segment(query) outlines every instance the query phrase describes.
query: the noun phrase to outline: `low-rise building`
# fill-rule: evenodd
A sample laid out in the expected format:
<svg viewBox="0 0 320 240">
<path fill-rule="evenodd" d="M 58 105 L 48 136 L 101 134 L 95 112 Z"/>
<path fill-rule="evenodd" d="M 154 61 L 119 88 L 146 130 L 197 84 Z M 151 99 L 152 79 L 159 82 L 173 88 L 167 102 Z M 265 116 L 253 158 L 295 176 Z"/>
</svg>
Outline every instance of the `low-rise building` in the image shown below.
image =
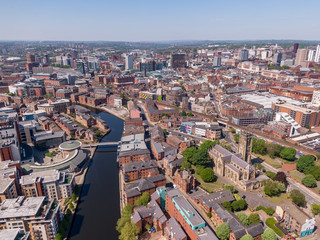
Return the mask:
<svg viewBox="0 0 320 240">
<path fill-rule="evenodd" d="M 128 163 L 124 164 L 122 168 L 121 169 L 124 179 L 125 182 L 131 182 L 137 180 L 141 178 L 145 178 L 150 176 L 159 174 L 156 161 L 152 160 L 149 160 L 145 161 L 141 161 Z"/>
<path fill-rule="evenodd" d="M 188 193 L 196 187 L 196 178 L 189 172 L 191 171 L 184 169 L 182 172 L 179 168 L 175 173 L 174 178 L 174 183 L 183 191 L 187 193 Z"/>
<path fill-rule="evenodd" d="M 152 152 L 154 156 L 157 160 L 161 160 L 169 155 L 173 155 L 177 154 L 177 148 L 174 147 L 170 145 L 165 142 L 152 142 L 151 145 Z"/>
</svg>

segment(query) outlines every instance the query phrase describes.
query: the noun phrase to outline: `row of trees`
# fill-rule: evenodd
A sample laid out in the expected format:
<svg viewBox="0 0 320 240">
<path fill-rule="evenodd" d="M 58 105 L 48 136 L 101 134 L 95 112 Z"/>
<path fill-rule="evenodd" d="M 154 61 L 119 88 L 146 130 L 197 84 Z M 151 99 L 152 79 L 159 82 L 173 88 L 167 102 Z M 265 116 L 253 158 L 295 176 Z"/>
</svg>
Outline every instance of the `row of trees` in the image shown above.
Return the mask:
<svg viewBox="0 0 320 240">
<path fill-rule="evenodd" d="M 230 236 L 231 230 L 229 225 L 225 221 L 218 226 L 216 231 L 217 235 L 220 240 L 228 240 Z M 262 235 L 262 240 L 277 240 L 277 237 L 275 233 L 271 228 L 267 228 Z M 247 234 L 240 238 L 242 239 L 239 240 L 253 240 L 253 238 L 251 235 Z"/>
<path fill-rule="evenodd" d="M 249 217 L 244 213 L 242 212 L 237 213 L 236 215 L 240 221 L 244 226 L 248 226 L 255 223 L 260 223 L 261 221 L 258 213 L 251 213 L 249 216 Z"/>
<path fill-rule="evenodd" d="M 121 240 L 132 239 L 136 239 L 139 233 L 139 228 L 132 222 L 130 218 L 132 213 L 133 213 L 133 206 L 129 204 L 127 204 L 123 209 L 121 215 L 121 217 L 122 218 L 118 219 L 116 229 L 120 234 L 119 239 Z"/>
<path fill-rule="evenodd" d="M 295 159 L 296 151 L 294 148 L 290 148 L 282 146 L 278 144 L 266 143 L 265 140 L 261 139 L 257 139 L 253 138 L 252 149 L 253 152 L 257 154 L 264 155 L 268 154 L 271 158 L 280 157 L 286 160 L 292 161 Z"/>
<path fill-rule="evenodd" d="M 196 166 L 200 165 L 205 166 L 211 163 L 211 162 L 208 151 L 211 147 L 215 146 L 218 142 L 219 141 L 213 141 L 207 140 L 204 142 L 197 148 L 193 146 L 188 148 L 182 152 L 182 154 L 185 160 Z"/>
<path fill-rule="evenodd" d="M 223 202 L 222 205 L 223 207 L 229 211 L 238 211 L 245 210 L 247 208 L 247 204 L 245 200 L 244 199 L 241 199 L 237 200 L 231 203 L 228 201 Z"/>
<path fill-rule="evenodd" d="M 320 179 L 320 167 L 315 165 L 315 157 L 312 155 L 304 155 L 299 158 L 296 163 L 296 167 L 298 171 L 303 173 L 307 175 L 302 179 L 302 183 L 306 186 L 312 188 L 316 187 L 317 185 L 317 181 L 319 181 Z"/>
</svg>

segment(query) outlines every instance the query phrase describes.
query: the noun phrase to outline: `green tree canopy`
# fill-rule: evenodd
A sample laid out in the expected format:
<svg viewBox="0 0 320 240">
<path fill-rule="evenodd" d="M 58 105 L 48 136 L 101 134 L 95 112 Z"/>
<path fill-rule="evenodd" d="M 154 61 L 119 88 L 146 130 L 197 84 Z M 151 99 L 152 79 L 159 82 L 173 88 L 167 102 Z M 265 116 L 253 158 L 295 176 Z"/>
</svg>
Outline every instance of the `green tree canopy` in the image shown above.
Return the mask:
<svg viewBox="0 0 320 240">
<path fill-rule="evenodd" d="M 248 218 L 249 220 L 249 224 L 258 223 L 260 223 L 261 222 L 260 217 L 258 213 L 251 213 Z"/>
<path fill-rule="evenodd" d="M 244 226 L 248 226 L 249 225 L 249 221 L 248 217 L 245 213 L 241 212 L 237 213 L 236 215 L 240 221 Z"/>
<path fill-rule="evenodd" d="M 204 149 L 200 149 L 198 150 L 197 150 L 195 154 L 193 156 L 190 161 L 193 165 L 206 165 L 210 163 L 211 163 L 211 159 L 210 159 L 208 151 Z"/>
<path fill-rule="evenodd" d="M 264 189 L 265 194 L 272 197 L 273 196 L 279 195 L 280 193 L 285 192 L 286 188 L 284 184 L 280 182 L 271 180 L 263 181 Z"/>
<path fill-rule="evenodd" d="M 253 152 L 257 154 L 264 155 L 266 154 L 266 144 L 265 140 L 261 139 L 257 139 L 253 138 L 252 149 Z"/>
<path fill-rule="evenodd" d="M 242 199 L 232 202 L 232 205 L 231 203 L 233 211 L 238 211 L 243 210 L 247 208 L 247 204 L 245 200 L 243 199 Z"/>
<path fill-rule="evenodd" d="M 295 190 L 292 190 L 290 194 L 290 198 L 292 199 L 293 203 L 294 203 L 299 206 L 304 207 L 306 204 L 306 202 L 304 194 L 302 194 L 299 190 L 293 189 Z"/>
<path fill-rule="evenodd" d="M 292 161 L 295 159 L 296 154 L 296 150 L 293 148 L 284 148 L 280 153 L 280 157 L 287 160 Z"/>
<path fill-rule="evenodd" d="M 208 168 L 210 167 L 203 169 L 200 174 L 201 177 L 204 182 L 211 182 L 215 181 L 215 176 L 213 171 L 212 168 Z"/>
<path fill-rule="evenodd" d="M 315 216 L 316 215 L 320 213 L 320 204 L 312 204 L 312 208 L 311 206 L 312 212 Z"/>
<path fill-rule="evenodd" d="M 232 211 L 232 206 L 230 202 L 229 201 L 225 201 L 221 203 L 223 204 L 222 205 L 226 210 L 231 211 Z"/>
<path fill-rule="evenodd" d="M 185 109 L 184 111 L 183 109 L 180 115 L 183 116 L 187 116 Z"/>
<path fill-rule="evenodd" d="M 313 155 L 302 155 L 296 162 L 296 167 L 298 171 L 306 173 L 308 171 L 312 169 L 315 165 L 315 159 Z"/>
<path fill-rule="evenodd" d="M 138 235 L 140 230 L 139 229 L 134 223 L 130 221 L 131 222 L 127 222 L 121 230 L 121 233 L 119 237 L 119 240 L 134 240 L 136 239 Z"/>
<path fill-rule="evenodd" d="M 193 156 L 197 151 L 197 148 L 193 146 L 191 147 L 190 147 L 186 149 L 182 152 L 182 154 L 185 160 L 189 161 L 190 163 Z"/>
<path fill-rule="evenodd" d="M 271 144 L 267 144 L 267 152 L 268 154 L 271 158 L 280 157 L 280 153 L 284 147 L 278 144 L 274 144 L 270 143 Z"/>
<path fill-rule="evenodd" d="M 59 233 L 57 233 L 55 239 L 56 240 L 63 240 L 63 238 L 61 234 Z"/>
<path fill-rule="evenodd" d="M 316 166 L 313 167 L 306 172 L 308 174 L 310 174 L 314 176 L 317 181 L 319 181 L 320 179 L 320 167 Z"/>
<path fill-rule="evenodd" d="M 191 169 L 191 163 L 185 160 L 184 160 L 181 165 L 181 170 L 186 169 Z"/>
<path fill-rule="evenodd" d="M 317 182 L 314 176 L 310 174 L 306 175 L 302 180 L 302 184 L 303 184 L 308 187 L 313 188 L 317 186 Z"/>
<path fill-rule="evenodd" d="M 76 196 L 74 192 L 71 197 L 71 201 L 74 202 L 75 202 L 76 198 Z"/>
<path fill-rule="evenodd" d="M 240 136 L 238 132 L 236 135 L 235 133 L 234 139 L 236 143 L 239 143 L 239 136 Z"/>
<path fill-rule="evenodd" d="M 135 206 L 142 206 L 142 205 L 146 206 L 148 203 L 150 199 L 150 194 L 148 192 L 144 192 L 141 197 L 136 200 L 135 202 Z"/>
<path fill-rule="evenodd" d="M 254 240 L 252 236 L 248 234 L 244 235 L 244 236 L 239 239 L 241 240 Z"/>
<path fill-rule="evenodd" d="M 133 206 L 129 204 L 127 204 L 123 209 L 121 214 L 121 218 L 117 220 L 116 230 L 120 233 L 121 233 L 121 229 L 123 228 L 126 223 L 130 221 L 131 214 L 133 213 Z"/>
<path fill-rule="evenodd" d="M 199 146 L 199 150 L 203 150 L 207 151 L 212 147 L 216 145 L 216 143 L 212 141 L 208 140 L 206 140 Z"/>
<path fill-rule="evenodd" d="M 229 223 L 224 222 L 222 223 L 217 227 L 216 231 L 217 235 L 220 240 L 228 240 L 231 232 L 231 230 L 228 224 Z"/>
<path fill-rule="evenodd" d="M 270 228 L 266 228 L 264 231 L 264 233 L 262 235 L 262 240 L 276 240 L 278 239 L 274 231 Z"/>
</svg>

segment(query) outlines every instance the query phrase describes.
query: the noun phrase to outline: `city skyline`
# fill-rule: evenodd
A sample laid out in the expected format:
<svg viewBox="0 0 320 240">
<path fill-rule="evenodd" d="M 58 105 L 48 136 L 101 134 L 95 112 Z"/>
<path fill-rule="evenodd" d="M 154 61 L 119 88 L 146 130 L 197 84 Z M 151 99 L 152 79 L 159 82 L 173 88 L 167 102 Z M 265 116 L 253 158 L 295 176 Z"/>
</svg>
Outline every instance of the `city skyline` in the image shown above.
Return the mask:
<svg viewBox="0 0 320 240">
<path fill-rule="evenodd" d="M 0 17 L 0 21 L 5 22 L 0 27 L 0 40 L 6 40 L 69 41 L 142 41 L 152 42 L 193 40 L 262 40 L 266 39 L 285 40 L 320 40 L 320 33 L 315 30 L 318 24 L 313 19 L 317 12 L 320 3 L 316 1 L 308 1 L 312 7 L 306 11 L 301 11 L 305 6 L 305 2 L 297 1 L 283 1 L 279 2 L 272 0 L 267 4 L 251 1 L 230 1 L 226 3 L 210 1 L 195 2 L 189 1 L 177 1 L 171 2 L 166 0 L 159 4 L 152 3 L 143 0 L 138 2 L 122 1 L 115 2 L 94 0 L 89 2 L 85 1 L 73 1 L 64 2 L 59 0 L 52 2 L 42 2 L 35 0 L 27 4 L 23 1 L 2 2 L 3 13 Z"/>
</svg>

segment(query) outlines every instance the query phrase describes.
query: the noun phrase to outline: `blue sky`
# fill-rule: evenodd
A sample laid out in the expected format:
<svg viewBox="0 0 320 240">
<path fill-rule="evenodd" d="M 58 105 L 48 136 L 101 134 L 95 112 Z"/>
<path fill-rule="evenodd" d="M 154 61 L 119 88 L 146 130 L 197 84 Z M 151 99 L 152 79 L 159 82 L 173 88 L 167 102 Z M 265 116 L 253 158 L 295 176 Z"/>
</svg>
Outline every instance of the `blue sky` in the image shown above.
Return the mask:
<svg viewBox="0 0 320 240">
<path fill-rule="evenodd" d="M 113 1 L 103 0 L 0 0 L 0 40 L 76 40 L 143 41 L 189 40 L 246 40 L 269 39 L 287 39 L 320 40 L 319 0 L 271 0 L 267 1 L 257 0 L 157 0 L 117 0 Z"/>
</svg>

